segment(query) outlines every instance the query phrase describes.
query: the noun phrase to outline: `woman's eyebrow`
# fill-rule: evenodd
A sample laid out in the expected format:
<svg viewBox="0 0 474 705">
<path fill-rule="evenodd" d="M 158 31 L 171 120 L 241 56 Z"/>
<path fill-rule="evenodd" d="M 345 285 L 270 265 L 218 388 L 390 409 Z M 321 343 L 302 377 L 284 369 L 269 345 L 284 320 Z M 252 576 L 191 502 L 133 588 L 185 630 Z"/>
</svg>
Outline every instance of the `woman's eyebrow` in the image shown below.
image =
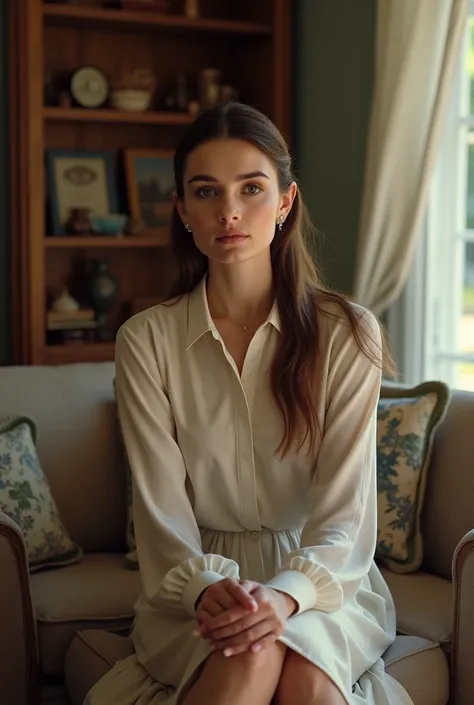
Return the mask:
<svg viewBox="0 0 474 705">
<path fill-rule="evenodd" d="M 241 174 L 236 177 L 236 181 L 243 181 L 252 178 L 261 177 L 269 179 L 268 175 L 261 171 L 256 171 L 245 174 Z M 218 179 L 210 175 L 206 174 L 198 174 L 189 179 L 188 184 L 199 181 L 212 182 L 217 183 Z"/>
</svg>

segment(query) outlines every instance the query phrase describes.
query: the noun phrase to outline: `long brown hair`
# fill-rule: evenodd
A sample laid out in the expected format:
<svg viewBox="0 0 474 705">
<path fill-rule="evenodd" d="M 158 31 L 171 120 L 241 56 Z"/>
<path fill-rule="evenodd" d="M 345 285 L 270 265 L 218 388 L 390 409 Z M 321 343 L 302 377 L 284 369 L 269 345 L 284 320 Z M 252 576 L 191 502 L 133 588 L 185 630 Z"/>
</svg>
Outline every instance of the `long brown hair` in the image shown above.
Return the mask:
<svg viewBox="0 0 474 705">
<path fill-rule="evenodd" d="M 271 247 L 271 257 L 275 295 L 284 335 L 280 336 L 278 345 L 271 369 L 271 384 L 274 397 L 283 417 L 284 425 L 283 437 L 277 451 L 284 455 L 293 447 L 299 450 L 309 441 L 309 449 L 314 449 L 320 430 L 315 401 L 319 331 L 317 312 L 323 302 L 335 302 L 349 321 L 358 347 L 377 365 L 381 365 L 381 351 L 373 351 L 373 344 L 367 345 L 366 326 L 362 325 L 360 315 L 344 296 L 324 286 L 308 246 L 316 235 L 299 190 L 292 207 L 280 231 L 277 227 Z M 245 140 L 260 149 L 272 162 L 278 175 L 280 192 L 286 192 L 294 180 L 290 155 L 285 140 L 273 123 L 261 112 L 245 104 L 230 103 L 207 111 L 197 118 L 181 140 L 174 155 L 175 184 L 178 198 L 184 199 L 183 177 L 188 155 L 199 145 L 207 141 L 222 138 L 231 138 Z M 172 220 L 172 244 L 180 273 L 171 296 L 181 296 L 193 290 L 208 270 L 208 259 L 196 246 L 175 209 Z M 384 367 L 391 371 L 395 368 L 389 354 L 384 360 Z"/>
</svg>

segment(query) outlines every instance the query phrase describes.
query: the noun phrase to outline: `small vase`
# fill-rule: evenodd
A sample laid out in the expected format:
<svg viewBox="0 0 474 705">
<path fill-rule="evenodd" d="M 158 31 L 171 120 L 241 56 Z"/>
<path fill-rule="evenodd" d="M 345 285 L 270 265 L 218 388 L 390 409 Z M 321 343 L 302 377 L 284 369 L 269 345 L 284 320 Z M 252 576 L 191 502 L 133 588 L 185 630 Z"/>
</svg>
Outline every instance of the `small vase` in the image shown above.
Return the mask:
<svg viewBox="0 0 474 705">
<path fill-rule="evenodd" d="M 69 293 L 68 289 L 64 288 L 60 295 L 52 302 L 51 306 L 51 310 L 55 312 L 59 312 L 63 313 L 68 312 L 76 312 L 79 308 L 79 304 Z"/>
<path fill-rule="evenodd" d="M 110 341 L 114 339 L 114 335 L 108 326 L 107 315 L 110 308 L 117 302 L 118 296 L 118 283 L 116 277 L 110 273 L 106 262 L 98 261 L 92 261 L 90 264 L 89 274 L 87 280 L 87 290 L 90 303 L 96 313 L 97 327 L 97 338 L 101 341 Z"/>
</svg>

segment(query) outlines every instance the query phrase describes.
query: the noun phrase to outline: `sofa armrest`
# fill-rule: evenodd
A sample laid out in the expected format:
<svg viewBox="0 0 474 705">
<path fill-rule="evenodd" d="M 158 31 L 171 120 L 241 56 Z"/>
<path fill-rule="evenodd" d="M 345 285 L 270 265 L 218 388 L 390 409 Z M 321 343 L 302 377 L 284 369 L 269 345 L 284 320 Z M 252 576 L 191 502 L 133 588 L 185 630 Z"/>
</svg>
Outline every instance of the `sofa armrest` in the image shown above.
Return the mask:
<svg viewBox="0 0 474 705">
<path fill-rule="evenodd" d="M 453 558 L 453 576 L 454 596 L 453 627 L 451 657 L 451 696 L 453 705 L 471 705 L 474 691 L 474 670 L 472 666 L 472 655 L 474 651 L 474 529 L 465 535 L 456 548 Z"/>
<path fill-rule="evenodd" d="M 0 694 L 0 704 L 5 705 L 35 705 L 38 701 L 38 666 L 36 628 L 33 608 L 31 599 L 26 548 L 24 540 L 18 525 L 0 511 Z"/>
</svg>

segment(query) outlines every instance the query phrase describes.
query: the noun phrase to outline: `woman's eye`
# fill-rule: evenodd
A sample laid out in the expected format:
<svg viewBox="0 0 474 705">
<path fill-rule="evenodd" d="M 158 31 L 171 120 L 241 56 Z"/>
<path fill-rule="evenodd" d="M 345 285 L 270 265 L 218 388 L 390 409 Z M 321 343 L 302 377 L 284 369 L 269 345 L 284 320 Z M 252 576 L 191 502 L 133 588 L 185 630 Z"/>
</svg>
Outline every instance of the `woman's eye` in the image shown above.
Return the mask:
<svg viewBox="0 0 474 705">
<path fill-rule="evenodd" d="M 201 198 L 206 198 L 214 194 L 216 190 L 211 187 L 201 187 L 196 190 L 196 195 Z"/>
<path fill-rule="evenodd" d="M 251 194 L 252 195 L 256 194 L 262 191 L 262 187 L 257 184 L 248 184 L 245 188 L 247 192 Z"/>
</svg>

